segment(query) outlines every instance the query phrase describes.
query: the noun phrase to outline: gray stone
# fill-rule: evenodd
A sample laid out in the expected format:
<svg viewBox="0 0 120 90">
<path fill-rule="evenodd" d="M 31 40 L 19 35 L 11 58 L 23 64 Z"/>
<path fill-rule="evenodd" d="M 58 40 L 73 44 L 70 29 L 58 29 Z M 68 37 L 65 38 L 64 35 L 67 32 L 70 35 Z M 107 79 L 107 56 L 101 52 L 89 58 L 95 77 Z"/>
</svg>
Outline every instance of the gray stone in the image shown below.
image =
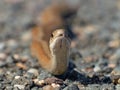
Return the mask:
<svg viewBox="0 0 120 90">
<path fill-rule="evenodd" d="M 13 90 L 13 86 L 6 86 L 5 90 Z"/>
<path fill-rule="evenodd" d="M 2 61 L 0 61 L 0 67 L 2 67 L 6 65 L 6 62 Z"/>
<path fill-rule="evenodd" d="M 86 86 L 86 90 L 100 90 L 100 85 L 98 84 L 91 84 L 90 86 L 89 84 L 87 88 Z"/>
<path fill-rule="evenodd" d="M 38 90 L 38 87 L 34 87 L 32 88 L 30 89 L 32 90 Z"/>
<path fill-rule="evenodd" d="M 74 84 L 72 84 L 63 89 L 64 90 L 79 90 L 78 86 Z"/>
<path fill-rule="evenodd" d="M 6 42 L 7 47 L 11 48 L 12 49 L 10 50 L 15 49 L 19 46 L 17 41 L 13 39 L 9 40 Z"/>
<path fill-rule="evenodd" d="M 0 53 L 0 60 L 5 60 L 7 56 L 5 53 Z"/>
<path fill-rule="evenodd" d="M 111 74 L 116 75 L 120 75 L 120 66 L 115 68 L 114 68 L 112 72 L 111 73 Z"/>
<path fill-rule="evenodd" d="M 13 57 L 7 57 L 6 62 L 7 64 L 11 64 L 15 61 L 11 58 Z"/>
<path fill-rule="evenodd" d="M 114 90 L 114 85 L 112 84 L 103 84 L 100 89 L 103 90 Z"/>
<path fill-rule="evenodd" d="M 117 84 L 116 86 L 116 90 L 120 90 L 120 84 Z"/>
<path fill-rule="evenodd" d="M 52 77 L 52 75 L 46 71 L 45 70 L 41 70 L 40 73 L 40 75 L 38 77 L 39 80 L 42 80 L 49 77 Z"/>
<path fill-rule="evenodd" d="M 19 86 L 23 88 L 23 86 L 27 86 L 24 88 L 28 87 L 26 88 L 31 88 L 29 87 L 33 85 L 33 83 L 31 79 L 27 79 L 23 77 L 19 77 L 19 78 L 14 79 L 11 84 L 16 86 L 14 87 L 16 87 L 20 85 L 22 86 Z"/>
<path fill-rule="evenodd" d="M 5 47 L 5 43 L 4 42 L 0 42 L 0 50 L 3 50 Z"/>
<path fill-rule="evenodd" d="M 38 70 L 33 68 L 32 68 L 28 70 L 27 73 L 31 73 L 35 75 L 33 76 L 38 76 L 39 74 Z"/>
<path fill-rule="evenodd" d="M 23 89 L 24 90 L 26 88 L 24 87 L 26 86 L 22 85 L 15 84 L 14 87 L 17 87 L 19 89 Z"/>
</svg>

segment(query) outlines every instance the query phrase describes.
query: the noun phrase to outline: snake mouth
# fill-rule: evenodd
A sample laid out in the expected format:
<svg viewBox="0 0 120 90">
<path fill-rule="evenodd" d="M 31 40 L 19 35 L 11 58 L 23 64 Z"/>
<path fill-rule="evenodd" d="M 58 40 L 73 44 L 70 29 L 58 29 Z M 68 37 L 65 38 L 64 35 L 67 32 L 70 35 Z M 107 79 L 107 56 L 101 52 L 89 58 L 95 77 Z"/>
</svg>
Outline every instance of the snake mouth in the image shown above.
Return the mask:
<svg viewBox="0 0 120 90">
<path fill-rule="evenodd" d="M 61 39 L 60 44 L 60 48 L 62 48 L 63 39 L 62 41 Z"/>
<path fill-rule="evenodd" d="M 68 47 L 70 42 L 68 40 L 66 37 L 60 37 L 56 39 L 56 45 L 58 45 L 58 47 L 62 49 L 63 48 L 64 48 Z"/>
</svg>

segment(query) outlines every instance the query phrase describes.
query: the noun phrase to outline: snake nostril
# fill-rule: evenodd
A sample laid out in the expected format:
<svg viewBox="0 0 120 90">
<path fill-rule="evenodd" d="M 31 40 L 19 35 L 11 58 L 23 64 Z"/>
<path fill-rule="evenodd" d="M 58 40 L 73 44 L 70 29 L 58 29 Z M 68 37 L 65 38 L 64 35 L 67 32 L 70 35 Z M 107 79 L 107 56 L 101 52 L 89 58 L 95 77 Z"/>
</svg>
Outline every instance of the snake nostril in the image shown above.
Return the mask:
<svg viewBox="0 0 120 90">
<path fill-rule="evenodd" d="M 59 34 L 59 36 L 66 36 L 64 35 L 66 34 L 63 33 Z"/>
<path fill-rule="evenodd" d="M 64 34 L 60 34 L 59 36 L 64 36 Z"/>
</svg>

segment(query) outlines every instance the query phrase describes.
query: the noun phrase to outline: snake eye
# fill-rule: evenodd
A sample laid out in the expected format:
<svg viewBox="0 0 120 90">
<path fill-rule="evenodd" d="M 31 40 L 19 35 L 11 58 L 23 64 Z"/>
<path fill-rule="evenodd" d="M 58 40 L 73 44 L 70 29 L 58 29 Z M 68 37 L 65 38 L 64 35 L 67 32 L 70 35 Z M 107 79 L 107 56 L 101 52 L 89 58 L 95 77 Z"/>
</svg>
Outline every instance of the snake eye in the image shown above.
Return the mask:
<svg viewBox="0 0 120 90">
<path fill-rule="evenodd" d="M 53 34 L 51 34 L 51 37 L 53 37 Z"/>
</svg>

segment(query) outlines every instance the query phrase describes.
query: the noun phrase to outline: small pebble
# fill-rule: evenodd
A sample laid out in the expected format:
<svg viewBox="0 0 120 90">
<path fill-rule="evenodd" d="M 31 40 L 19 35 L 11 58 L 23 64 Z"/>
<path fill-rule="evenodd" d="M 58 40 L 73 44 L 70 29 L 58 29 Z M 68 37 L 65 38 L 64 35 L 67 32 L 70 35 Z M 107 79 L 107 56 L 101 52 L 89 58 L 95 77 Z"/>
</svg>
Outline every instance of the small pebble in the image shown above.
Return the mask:
<svg viewBox="0 0 120 90">
<path fill-rule="evenodd" d="M 14 58 L 17 62 L 18 61 L 21 59 L 19 55 L 18 54 L 14 54 L 13 56 L 13 60 Z"/>
<path fill-rule="evenodd" d="M 25 90 L 25 86 L 24 85 L 20 85 L 16 84 L 14 85 L 15 89 L 17 86 L 18 89 L 22 89 Z"/>
<path fill-rule="evenodd" d="M 2 61 L 0 61 L 0 67 L 2 67 L 6 66 L 6 62 Z"/>
<path fill-rule="evenodd" d="M 120 84 L 120 77 L 118 80 L 118 84 Z"/>
<path fill-rule="evenodd" d="M 57 87 L 50 86 L 52 85 L 48 85 L 46 86 L 45 87 L 44 85 L 43 90 L 60 90 L 60 87 L 56 86 Z"/>
<path fill-rule="evenodd" d="M 38 87 L 34 87 L 32 88 L 30 89 L 32 90 L 38 90 Z"/>
<path fill-rule="evenodd" d="M 60 87 L 60 85 L 58 84 L 52 83 L 51 86 L 55 88 Z"/>
<path fill-rule="evenodd" d="M 104 84 L 101 86 L 101 90 L 114 90 L 114 85 L 112 84 Z"/>
<path fill-rule="evenodd" d="M 112 75 L 111 78 L 113 83 L 116 84 L 120 84 L 120 75 Z"/>
<path fill-rule="evenodd" d="M 25 89 L 23 90 L 27 90 L 26 89 L 31 87 L 33 85 L 33 81 L 30 79 L 28 79 L 22 76 L 19 77 L 21 78 L 13 79 L 11 85 L 14 85 L 14 87 L 18 87 L 19 86 L 23 88 Z"/>
<path fill-rule="evenodd" d="M 5 43 L 4 42 L 0 42 L 0 50 L 3 50 L 5 47 Z"/>
<path fill-rule="evenodd" d="M 100 85 L 98 84 L 91 84 L 90 86 L 89 84 L 87 88 L 86 86 L 86 90 L 100 90 Z"/>
<path fill-rule="evenodd" d="M 27 72 L 28 73 L 30 73 L 34 74 L 34 75 L 36 78 L 39 74 L 38 70 L 34 68 L 30 68 Z"/>
<path fill-rule="evenodd" d="M 21 41 L 24 43 L 25 43 L 31 40 L 31 32 L 29 31 L 25 32 L 24 32 L 21 37 Z"/>
<path fill-rule="evenodd" d="M 63 80 L 58 78 L 52 77 L 50 78 L 46 78 L 45 81 L 46 84 L 52 84 L 53 83 L 62 85 L 63 84 Z"/>
<path fill-rule="evenodd" d="M 118 84 L 114 87 L 116 87 L 116 90 L 120 90 L 120 84 Z"/>
<path fill-rule="evenodd" d="M 33 81 L 36 85 L 43 86 L 45 83 L 45 81 L 43 80 L 33 79 Z"/>
<path fill-rule="evenodd" d="M 114 68 L 112 72 L 110 73 L 113 75 L 120 75 L 120 66 L 119 66 L 115 68 Z"/>
<path fill-rule="evenodd" d="M 94 72 L 98 72 L 102 70 L 101 69 L 99 66 L 95 66 L 94 70 L 93 68 Z"/>
<path fill-rule="evenodd" d="M 29 58 L 28 56 L 22 56 L 21 59 L 22 62 L 26 62 Z"/>
<path fill-rule="evenodd" d="M 5 90 L 13 90 L 13 86 L 6 86 Z"/>
<path fill-rule="evenodd" d="M 21 77 L 19 76 L 15 76 L 15 79 L 19 79 Z"/>
<path fill-rule="evenodd" d="M 109 47 L 112 48 L 118 48 L 120 45 L 120 40 L 112 40 L 114 41 L 110 41 L 108 44 Z"/>
<path fill-rule="evenodd" d="M 85 90 L 85 86 L 80 84 L 78 84 L 78 88 L 81 90 Z"/>
<path fill-rule="evenodd" d="M 45 78 L 52 77 L 52 75 L 46 71 L 45 70 L 41 70 L 40 73 L 40 75 L 38 77 L 39 80 L 44 80 Z"/>
<path fill-rule="evenodd" d="M 74 84 L 72 84 L 63 89 L 64 90 L 79 90 L 78 86 Z"/>
<path fill-rule="evenodd" d="M 0 60 L 5 60 L 7 57 L 8 56 L 4 53 L 0 53 Z"/>
<path fill-rule="evenodd" d="M 27 66 L 22 63 L 18 62 L 20 63 L 16 63 L 16 66 L 22 69 L 26 70 L 27 68 Z"/>
<path fill-rule="evenodd" d="M 117 49 L 115 53 L 109 58 L 111 64 L 112 63 L 117 64 L 117 60 L 119 60 L 120 58 L 120 49 Z"/>
<path fill-rule="evenodd" d="M 8 56 L 6 60 L 6 63 L 9 64 L 13 64 L 14 60 L 13 61 L 12 57 Z"/>
<path fill-rule="evenodd" d="M 16 49 L 18 46 L 18 42 L 16 40 L 12 39 L 11 39 L 7 41 L 6 44 L 9 48 L 14 49 Z"/>
</svg>

